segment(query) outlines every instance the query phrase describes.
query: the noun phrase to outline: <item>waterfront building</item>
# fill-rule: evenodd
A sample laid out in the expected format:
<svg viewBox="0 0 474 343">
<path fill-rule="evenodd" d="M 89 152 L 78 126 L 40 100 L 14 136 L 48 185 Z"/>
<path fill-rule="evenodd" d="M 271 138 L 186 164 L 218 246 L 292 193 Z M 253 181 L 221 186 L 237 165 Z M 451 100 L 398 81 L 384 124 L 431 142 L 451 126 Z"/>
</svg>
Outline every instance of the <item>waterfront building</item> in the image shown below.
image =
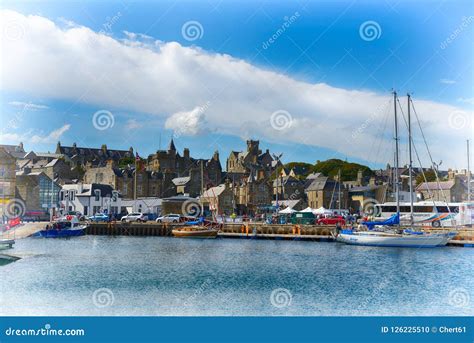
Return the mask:
<svg viewBox="0 0 474 343">
<path fill-rule="evenodd" d="M 137 168 L 136 189 L 135 188 L 135 165 L 128 165 L 124 167 L 119 167 L 116 161 L 109 159 L 103 165 L 93 166 L 90 162 L 85 165 L 84 183 L 92 183 L 105 184 L 109 185 L 120 193 L 123 198 L 128 199 L 132 199 L 135 197 L 160 197 L 174 195 L 174 188 L 171 182 L 169 175 L 164 173 L 146 170 L 139 167 Z"/>
<path fill-rule="evenodd" d="M 388 188 L 388 184 L 381 185 L 377 185 L 371 184 L 373 185 L 351 187 L 348 189 L 349 205 L 349 209 L 361 213 L 365 210 L 364 206 L 371 206 L 375 203 L 384 203 L 386 200 L 386 196 Z M 405 200 L 399 199 L 403 202 Z"/>
<path fill-rule="evenodd" d="M 161 198 L 149 197 L 142 198 L 137 198 L 136 200 L 130 199 L 121 199 L 121 213 L 128 213 L 137 212 L 142 213 L 151 214 L 155 216 L 160 216 L 162 212 L 162 204 L 163 200 Z M 150 217 L 149 220 L 153 220 Z"/>
<path fill-rule="evenodd" d="M 91 216 L 97 213 L 102 213 L 106 212 L 110 214 L 120 214 L 122 209 L 121 201 L 121 197 L 118 191 L 114 190 L 110 185 L 93 183 L 89 184 L 77 183 L 79 184 L 68 184 L 64 185 L 59 193 L 60 208 L 63 213 L 67 213 L 69 211 L 78 211 L 87 216 Z"/>
<path fill-rule="evenodd" d="M 283 176 L 276 178 L 273 182 L 273 194 L 275 199 L 277 198 L 280 200 L 286 200 L 290 199 L 293 200 L 305 198 L 305 182 L 296 178 L 295 176 L 287 175 L 288 176 Z"/>
<path fill-rule="evenodd" d="M 1 204 L 0 209 L 0 214 L 3 222 L 5 220 L 6 210 L 8 203 L 15 198 L 16 180 L 16 175 L 15 171 L 16 167 L 16 158 L 9 153 L 3 146 L 0 146 L 0 200 Z"/>
<path fill-rule="evenodd" d="M 65 162 L 63 158 L 43 158 L 32 152 L 30 152 L 25 157 L 25 158 L 17 162 L 18 170 L 27 173 L 45 173 L 49 177 L 62 184 L 76 181 L 81 176 L 77 169 L 73 169 L 69 163 Z"/>
<path fill-rule="evenodd" d="M 308 206 L 315 209 L 322 207 L 330 209 L 338 208 L 339 192 L 339 188 L 340 186 L 341 208 L 346 210 L 348 203 L 347 188 L 342 184 L 335 180 L 324 176 L 320 176 L 320 177 L 313 179 L 309 184 L 305 190 L 307 196 Z"/>
<path fill-rule="evenodd" d="M 61 189 L 61 186 L 43 172 L 30 172 L 20 171 L 16 173 L 16 198 L 22 201 L 25 205 L 25 211 L 24 215 L 28 217 L 38 217 L 49 218 L 50 211 L 56 209 L 58 206 L 58 196 Z"/>
<path fill-rule="evenodd" d="M 467 185 L 464 184 L 460 178 L 454 178 L 453 180 L 436 182 L 438 181 L 430 182 L 425 182 L 420 184 L 416 189 L 420 196 L 421 200 L 447 201 L 450 202 L 461 202 L 467 200 Z"/>
<path fill-rule="evenodd" d="M 270 183 L 264 178 L 258 178 L 256 174 L 252 173 L 246 178 L 242 180 L 233 186 L 235 194 L 237 214 L 244 214 L 251 215 L 255 214 L 258 208 L 270 204 L 272 199 L 272 191 Z"/>
<path fill-rule="evenodd" d="M 212 187 L 205 191 L 200 200 L 204 206 L 208 206 L 209 210 L 217 215 L 231 215 L 234 211 L 234 207 L 236 203 L 234 193 L 230 181 L 227 179 L 225 183 L 214 187 Z"/>
</svg>

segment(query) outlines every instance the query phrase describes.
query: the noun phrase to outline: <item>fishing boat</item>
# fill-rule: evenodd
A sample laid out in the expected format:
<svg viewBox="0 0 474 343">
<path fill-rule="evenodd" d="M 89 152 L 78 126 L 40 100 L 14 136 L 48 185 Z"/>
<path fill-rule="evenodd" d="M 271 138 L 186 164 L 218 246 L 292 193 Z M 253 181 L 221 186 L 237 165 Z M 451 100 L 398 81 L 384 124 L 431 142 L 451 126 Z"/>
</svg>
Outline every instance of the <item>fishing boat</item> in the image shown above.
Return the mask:
<svg viewBox="0 0 474 343">
<path fill-rule="evenodd" d="M 398 129 L 397 106 L 397 94 L 394 90 L 394 116 L 395 138 L 395 178 L 396 212 L 393 216 L 382 222 L 363 222 L 365 230 L 356 230 L 352 229 L 340 230 L 336 233 L 336 241 L 343 243 L 353 245 L 388 247 L 398 247 L 431 248 L 445 246 L 456 234 L 451 232 L 445 233 L 431 233 L 418 230 L 414 225 L 413 207 L 414 199 L 413 201 L 412 158 L 412 145 L 411 122 L 410 114 L 411 102 L 410 94 L 408 97 L 408 117 L 409 163 L 410 210 L 410 227 L 404 229 L 400 225 L 400 209 L 398 172 L 399 168 L 399 146 Z"/>
<path fill-rule="evenodd" d="M 71 219 L 73 220 L 68 220 L 55 222 L 47 225 L 45 229 L 35 233 L 31 237 L 44 238 L 64 238 L 81 236 L 85 234 L 85 230 L 87 226 L 79 223 L 79 221 L 75 218 Z"/>
<path fill-rule="evenodd" d="M 183 238 L 216 238 L 219 231 L 220 224 L 205 220 L 202 217 L 194 221 L 185 222 L 183 227 L 180 227 L 172 230 L 173 236 Z"/>
</svg>

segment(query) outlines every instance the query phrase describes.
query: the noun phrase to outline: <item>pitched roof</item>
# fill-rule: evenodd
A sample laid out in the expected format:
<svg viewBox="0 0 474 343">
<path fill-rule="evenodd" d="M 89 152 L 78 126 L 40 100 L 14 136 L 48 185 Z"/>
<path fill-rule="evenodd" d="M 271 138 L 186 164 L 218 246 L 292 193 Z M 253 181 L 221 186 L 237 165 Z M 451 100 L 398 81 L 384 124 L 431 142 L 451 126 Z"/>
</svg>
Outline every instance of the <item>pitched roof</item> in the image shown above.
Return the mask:
<svg viewBox="0 0 474 343">
<path fill-rule="evenodd" d="M 212 198 L 216 197 L 222 193 L 226 189 L 226 185 L 224 184 L 223 184 L 213 187 L 210 188 L 203 193 L 202 198 Z"/>
<path fill-rule="evenodd" d="M 440 181 L 439 183 L 435 181 L 436 182 L 425 182 L 419 185 L 416 189 L 416 190 L 423 191 L 432 190 L 430 191 L 443 190 L 449 190 L 455 185 L 455 181 Z"/>
<path fill-rule="evenodd" d="M 181 186 L 187 184 L 191 179 L 191 177 L 187 176 L 189 177 L 180 177 L 172 179 L 173 184 L 177 186 Z"/>
</svg>

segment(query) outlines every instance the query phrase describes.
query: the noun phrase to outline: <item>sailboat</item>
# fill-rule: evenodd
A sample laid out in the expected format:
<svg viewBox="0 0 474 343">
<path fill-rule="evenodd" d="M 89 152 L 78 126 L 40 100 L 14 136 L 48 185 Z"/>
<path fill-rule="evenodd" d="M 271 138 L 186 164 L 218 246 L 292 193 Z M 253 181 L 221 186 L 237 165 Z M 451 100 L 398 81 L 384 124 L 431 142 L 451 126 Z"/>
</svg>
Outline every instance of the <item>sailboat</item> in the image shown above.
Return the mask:
<svg viewBox="0 0 474 343">
<path fill-rule="evenodd" d="M 394 101 L 395 153 L 395 185 L 397 209 L 397 213 L 392 217 L 382 222 L 371 222 L 363 223 L 367 226 L 367 231 L 358 231 L 350 229 L 341 230 L 337 233 L 336 240 L 342 243 L 354 245 L 390 247 L 400 247 L 429 248 L 445 246 L 450 239 L 454 237 L 455 233 L 429 233 L 413 229 L 413 191 L 412 168 L 412 140 L 410 110 L 410 96 L 408 93 L 408 122 L 409 156 L 409 173 L 410 201 L 411 207 L 410 218 L 411 228 L 400 228 L 400 210 L 398 173 L 399 169 L 399 157 L 397 105 L 397 93 L 393 91 Z"/>
</svg>

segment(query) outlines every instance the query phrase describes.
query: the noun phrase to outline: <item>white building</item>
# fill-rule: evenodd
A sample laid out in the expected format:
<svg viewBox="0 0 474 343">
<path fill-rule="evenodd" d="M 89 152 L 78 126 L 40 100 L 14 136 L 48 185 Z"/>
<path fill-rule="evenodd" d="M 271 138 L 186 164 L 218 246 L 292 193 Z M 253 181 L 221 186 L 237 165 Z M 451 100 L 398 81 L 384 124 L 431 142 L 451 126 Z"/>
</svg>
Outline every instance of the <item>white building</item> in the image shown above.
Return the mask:
<svg viewBox="0 0 474 343">
<path fill-rule="evenodd" d="M 65 184 L 59 194 L 60 205 L 62 213 L 70 211 L 78 211 L 87 216 L 91 216 L 97 213 L 106 213 L 117 214 L 121 213 L 121 198 L 118 191 L 114 190 L 110 185 L 98 184 L 94 183 L 90 184 Z"/>
</svg>

